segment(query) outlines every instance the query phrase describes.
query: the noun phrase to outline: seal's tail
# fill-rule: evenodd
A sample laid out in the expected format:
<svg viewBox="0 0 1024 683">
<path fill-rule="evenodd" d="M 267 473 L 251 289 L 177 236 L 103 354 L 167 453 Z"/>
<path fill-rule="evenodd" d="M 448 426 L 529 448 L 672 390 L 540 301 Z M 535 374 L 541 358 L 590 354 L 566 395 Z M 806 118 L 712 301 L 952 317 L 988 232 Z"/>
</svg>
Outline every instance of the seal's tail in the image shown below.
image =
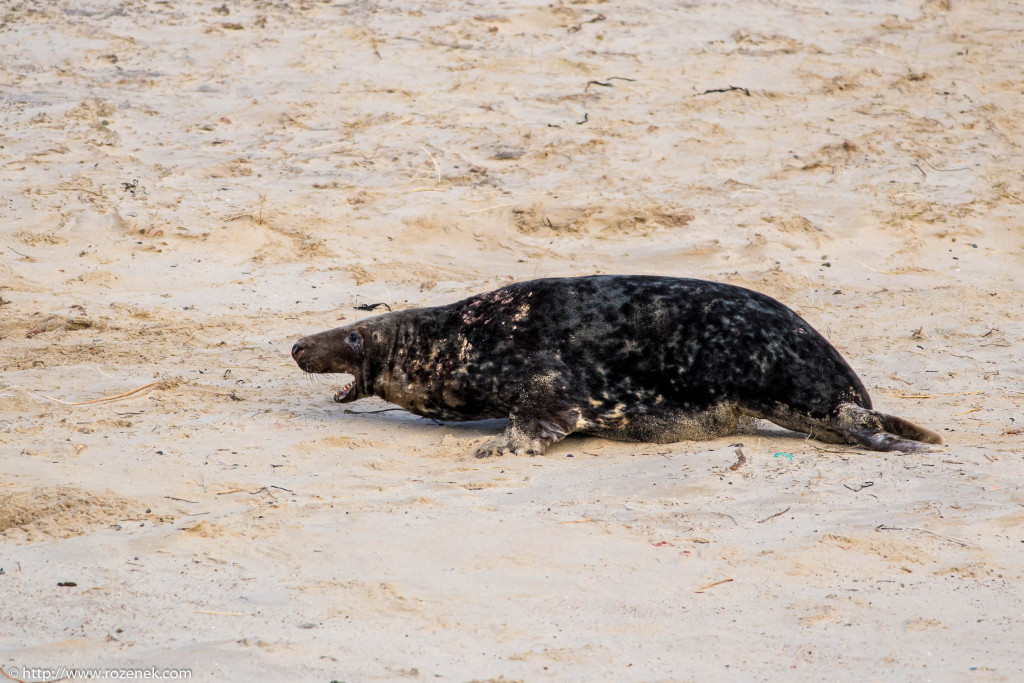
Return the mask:
<svg viewBox="0 0 1024 683">
<path fill-rule="evenodd" d="M 942 439 L 940 435 L 901 418 L 851 404 L 846 404 L 840 409 L 836 426 L 844 434 L 856 443 L 872 450 L 913 452 L 917 451 L 928 450 L 930 444 L 943 444 Z"/>
</svg>

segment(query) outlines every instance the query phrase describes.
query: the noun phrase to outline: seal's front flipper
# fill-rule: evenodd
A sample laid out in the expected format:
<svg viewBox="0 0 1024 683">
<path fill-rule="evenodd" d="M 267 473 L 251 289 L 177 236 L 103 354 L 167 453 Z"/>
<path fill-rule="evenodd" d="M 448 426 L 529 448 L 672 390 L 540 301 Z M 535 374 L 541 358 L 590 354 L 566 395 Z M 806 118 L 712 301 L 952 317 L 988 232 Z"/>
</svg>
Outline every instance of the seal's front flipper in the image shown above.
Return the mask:
<svg viewBox="0 0 1024 683">
<path fill-rule="evenodd" d="M 542 455 L 548 446 L 576 430 L 581 421 L 581 412 L 565 399 L 572 394 L 573 374 L 563 362 L 546 356 L 541 356 L 526 364 L 522 374 L 527 378 L 517 389 L 515 394 L 509 402 L 511 406 L 509 422 L 503 434 L 485 443 L 478 448 L 475 455 L 479 458 L 509 453 L 517 455 Z"/>
<path fill-rule="evenodd" d="M 524 418 L 514 414 L 510 417 L 508 425 L 501 435 L 482 444 L 475 452 L 475 457 L 480 458 L 509 454 L 537 456 L 543 454 L 549 445 L 562 439 L 574 430 L 580 416 L 579 410 L 567 409 L 558 412 L 552 416 L 541 418 Z"/>
<path fill-rule="evenodd" d="M 901 418 L 850 404 L 842 407 L 839 412 L 836 427 L 853 442 L 870 449 L 880 451 L 918 452 L 932 450 L 930 445 L 943 443 L 940 435 Z"/>
</svg>

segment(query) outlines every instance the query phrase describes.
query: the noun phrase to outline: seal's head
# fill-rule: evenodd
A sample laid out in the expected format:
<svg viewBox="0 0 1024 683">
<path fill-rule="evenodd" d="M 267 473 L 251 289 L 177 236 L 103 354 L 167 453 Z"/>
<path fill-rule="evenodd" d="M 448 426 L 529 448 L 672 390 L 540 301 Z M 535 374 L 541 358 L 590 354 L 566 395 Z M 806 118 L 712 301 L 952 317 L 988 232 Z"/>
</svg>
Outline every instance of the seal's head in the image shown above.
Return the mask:
<svg viewBox="0 0 1024 683">
<path fill-rule="evenodd" d="M 339 403 L 354 401 L 369 394 L 368 386 L 372 386 L 372 378 L 367 377 L 366 330 L 363 325 L 355 324 L 304 337 L 297 341 L 292 348 L 291 355 L 301 369 L 308 373 L 342 373 L 352 375 L 353 379 L 335 393 L 334 400 Z"/>
</svg>

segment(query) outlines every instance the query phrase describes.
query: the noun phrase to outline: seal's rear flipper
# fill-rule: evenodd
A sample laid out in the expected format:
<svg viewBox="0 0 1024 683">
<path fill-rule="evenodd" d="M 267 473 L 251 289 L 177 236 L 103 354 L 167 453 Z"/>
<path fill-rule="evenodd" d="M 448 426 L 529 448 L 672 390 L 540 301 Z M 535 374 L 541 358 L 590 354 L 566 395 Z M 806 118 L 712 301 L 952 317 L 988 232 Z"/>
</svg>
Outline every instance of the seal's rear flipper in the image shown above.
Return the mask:
<svg viewBox="0 0 1024 683">
<path fill-rule="evenodd" d="M 942 439 L 940 435 L 901 418 L 864 408 L 848 403 L 840 409 L 836 426 L 839 431 L 856 443 L 872 450 L 887 451 L 917 452 L 931 450 L 928 444 L 942 444 Z"/>
<path fill-rule="evenodd" d="M 932 431 L 917 425 L 902 418 L 878 412 L 874 413 L 882 422 L 882 424 L 886 431 L 901 437 L 928 444 L 934 444 L 941 445 L 943 441 L 940 435 Z"/>
</svg>

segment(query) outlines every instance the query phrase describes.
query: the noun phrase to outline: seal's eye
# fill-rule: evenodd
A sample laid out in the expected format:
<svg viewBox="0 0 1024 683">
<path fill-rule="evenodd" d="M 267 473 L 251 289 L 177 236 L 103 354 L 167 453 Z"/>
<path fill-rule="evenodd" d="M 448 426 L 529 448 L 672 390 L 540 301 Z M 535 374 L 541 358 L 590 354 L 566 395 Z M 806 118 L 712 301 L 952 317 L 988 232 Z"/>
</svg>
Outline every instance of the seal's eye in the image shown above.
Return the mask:
<svg viewBox="0 0 1024 683">
<path fill-rule="evenodd" d="M 349 343 L 353 344 L 357 344 L 360 340 L 358 333 L 354 332 L 353 331 L 348 338 Z"/>
</svg>

